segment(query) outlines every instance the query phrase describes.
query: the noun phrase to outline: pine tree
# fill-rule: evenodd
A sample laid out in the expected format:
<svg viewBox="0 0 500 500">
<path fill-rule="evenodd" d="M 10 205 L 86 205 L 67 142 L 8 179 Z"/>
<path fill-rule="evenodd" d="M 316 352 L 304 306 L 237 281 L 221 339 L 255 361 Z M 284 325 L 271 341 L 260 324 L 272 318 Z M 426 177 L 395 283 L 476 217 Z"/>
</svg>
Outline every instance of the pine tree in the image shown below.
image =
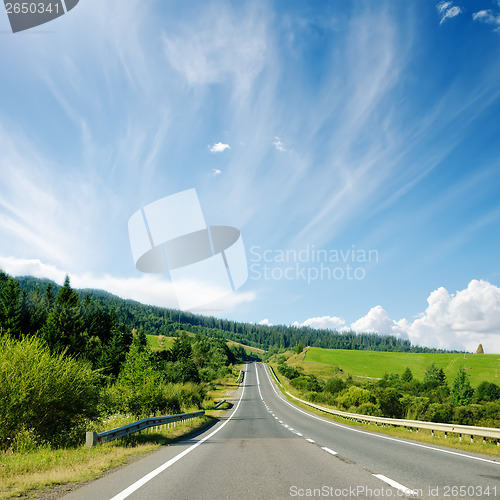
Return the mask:
<svg viewBox="0 0 500 500">
<path fill-rule="evenodd" d="M 463 367 L 461 367 L 458 371 L 455 379 L 452 386 L 451 393 L 451 401 L 453 406 L 465 406 L 471 403 L 474 390 L 471 386 L 468 378 Z"/>
<path fill-rule="evenodd" d="M 18 282 L 10 277 L 3 281 L 0 296 L 0 325 L 5 330 L 9 331 L 12 336 L 19 339 L 21 335 L 21 315 L 22 311 L 21 302 L 21 293 Z"/>
<path fill-rule="evenodd" d="M 69 353 L 74 354 L 82 354 L 85 348 L 87 337 L 84 332 L 82 317 L 78 297 L 75 290 L 71 288 L 69 278 L 67 275 L 64 284 L 59 291 L 55 304 L 48 316 L 47 321 L 43 329 L 43 334 L 47 342 L 53 351 L 60 351 L 67 348 Z"/>
<path fill-rule="evenodd" d="M 413 374 L 410 368 L 408 367 L 407 367 L 401 376 L 401 380 L 405 382 L 411 382 L 413 379 Z"/>
</svg>

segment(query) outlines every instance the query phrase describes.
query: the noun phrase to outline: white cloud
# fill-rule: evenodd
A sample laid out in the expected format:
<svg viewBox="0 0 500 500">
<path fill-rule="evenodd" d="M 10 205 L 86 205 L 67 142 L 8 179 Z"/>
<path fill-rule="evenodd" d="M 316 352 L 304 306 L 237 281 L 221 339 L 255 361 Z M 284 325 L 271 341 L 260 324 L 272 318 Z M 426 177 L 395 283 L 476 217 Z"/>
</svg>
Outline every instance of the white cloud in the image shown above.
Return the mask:
<svg viewBox="0 0 500 500">
<path fill-rule="evenodd" d="M 53 265 L 46 264 L 37 259 L 20 259 L 9 257 L 0 257 L 0 268 L 9 274 L 15 276 L 31 276 L 50 279 L 62 285 L 67 274 L 70 278 L 72 286 L 79 289 L 86 288 L 105 290 L 122 298 L 135 300 L 142 303 L 171 308 L 179 308 L 173 284 L 161 275 L 144 274 L 139 277 L 126 278 L 116 277 L 110 275 L 96 276 L 90 273 L 79 274 L 66 272 Z M 199 312 L 229 310 L 240 304 L 254 301 L 256 296 L 253 292 L 234 292 L 211 304 Z M 206 302 L 207 297 L 220 295 L 216 289 L 212 292 L 205 286 L 186 282 L 184 283 L 176 283 L 176 288 L 186 286 L 191 292 L 198 289 L 200 303 Z"/>
<path fill-rule="evenodd" d="M 212 169 L 212 173 L 214 177 L 221 175 L 222 171 L 219 169 Z"/>
<path fill-rule="evenodd" d="M 272 326 L 272 324 L 269 320 L 269 319 L 266 318 L 258 322 L 258 325 Z"/>
<path fill-rule="evenodd" d="M 367 315 L 359 319 L 351 325 L 351 329 L 356 332 L 372 332 L 384 335 L 392 335 L 406 339 L 408 338 L 407 330 L 408 326 L 407 321 L 403 319 L 397 322 L 389 318 L 388 314 L 379 304 L 370 310 Z"/>
<path fill-rule="evenodd" d="M 275 136 L 273 143 L 277 151 L 284 152 L 288 151 L 287 150 L 282 142 L 279 137 Z"/>
<path fill-rule="evenodd" d="M 472 280 L 466 289 L 459 291 L 455 294 L 450 294 L 443 286 L 431 293 L 427 300 L 428 306 L 424 314 L 412 323 L 408 332 L 412 342 L 424 345 L 462 349 L 474 352 L 480 342 L 487 352 L 495 352 L 500 353 L 500 289 L 486 281 L 480 280 Z"/>
<path fill-rule="evenodd" d="M 174 23 L 163 37 L 163 48 L 165 56 L 172 67 L 192 86 L 199 86 L 227 82 L 233 85 L 233 97 L 244 99 L 250 91 L 254 81 L 264 67 L 266 58 L 266 17 L 261 7 L 256 3 L 250 2 L 244 5 L 231 7 L 228 3 L 221 9 L 206 5 L 205 8 L 198 9 L 198 15 L 191 18 L 189 23 Z"/>
<path fill-rule="evenodd" d="M 490 24 L 494 26 L 494 31 L 500 32 L 500 13 L 498 12 L 496 13 L 490 10 L 483 10 L 473 13 L 472 17 L 474 21 L 482 22 L 486 24 Z M 500 2 L 499 5 L 500 8 Z"/>
<path fill-rule="evenodd" d="M 219 143 L 215 143 L 213 146 L 209 146 L 210 150 L 210 152 L 215 153 L 221 153 L 225 151 L 226 149 L 230 149 L 230 146 L 227 144 L 223 144 L 225 143 L 217 142 Z"/>
<path fill-rule="evenodd" d="M 436 6 L 441 18 L 439 23 L 442 24 L 446 19 L 450 19 L 459 15 L 462 11 L 461 7 L 453 6 L 452 1 L 441 1 Z"/>
<path fill-rule="evenodd" d="M 333 330 L 337 329 L 345 324 L 345 320 L 341 318 L 333 316 L 324 316 L 322 317 L 315 317 L 308 319 L 302 323 L 294 322 L 292 326 L 305 326 L 316 329 L 329 329 Z"/>
<path fill-rule="evenodd" d="M 367 315 L 352 324 L 351 328 L 358 332 L 364 331 L 395 335 L 401 338 L 409 338 L 414 345 L 418 345 L 448 349 L 475 351 L 479 343 L 483 345 L 485 352 L 494 353 L 500 353 L 500 288 L 486 281 L 480 280 L 472 280 L 466 289 L 450 294 L 443 286 L 431 293 L 427 299 L 428 305 L 426 311 L 418 316 L 413 322 L 403 319 L 396 321 L 390 319 L 386 311 L 380 306 L 373 307 Z"/>
</svg>

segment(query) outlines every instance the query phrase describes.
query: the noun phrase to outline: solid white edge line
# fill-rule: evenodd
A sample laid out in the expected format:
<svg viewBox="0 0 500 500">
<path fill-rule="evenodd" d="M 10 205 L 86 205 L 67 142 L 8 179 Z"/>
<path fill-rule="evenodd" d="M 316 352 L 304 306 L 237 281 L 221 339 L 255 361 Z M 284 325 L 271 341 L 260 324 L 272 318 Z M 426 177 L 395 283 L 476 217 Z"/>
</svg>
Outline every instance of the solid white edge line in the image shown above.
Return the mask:
<svg viewBox="0 0 500 500">
<path fill-rule="evenodd" d="M 317 416 L 311 413 L 305 411 L 295 405 L 290 403 L 284 396 L 280 396 L 276 390 L 268 372 L 268 369 L 264 369 L 270 382 L 272 388 L 276 394 L 282 401 L 298 411 L 310 417 L 341 428 L 346 430 L 363 434 L 378 438 L 413 446 L 452 455 L 493 464 L 500 465 L 500 462 L 473 456 L 449 450 L 442 449 L 413 442 L 395 438 L 376 433 L 368 432 L 357 429 L 323 418 Z"/>
<path fill-rule="evenodd" d="M 337 452 L 334 451 L 329 448 L 325 447 L 322 447 L 323 450 L 333 455 L 337 455 Z"/>
<path fill-rule="evenodd" d="M 185 450 L 144 476 L 124 490 L 113 497 L 109 500 L 124 500 L 133 493 L 145 484 L 189 453 L 216 434 L 218 432 L 231 420 L 238 410 L 244 394 L 246 385 L 243 385 L 243 389 L 240 398 L 236 407 L 227 420 L 219 427 L 211 433 Z"/>
<path fill-rule="evenodd" d="M 381 474 L 373 474 L 373 476 L 385 482 L 391 486 L 403 492 L 406 496 L 414 495 L 418 494 L 415 491 Z"/>
</svg>

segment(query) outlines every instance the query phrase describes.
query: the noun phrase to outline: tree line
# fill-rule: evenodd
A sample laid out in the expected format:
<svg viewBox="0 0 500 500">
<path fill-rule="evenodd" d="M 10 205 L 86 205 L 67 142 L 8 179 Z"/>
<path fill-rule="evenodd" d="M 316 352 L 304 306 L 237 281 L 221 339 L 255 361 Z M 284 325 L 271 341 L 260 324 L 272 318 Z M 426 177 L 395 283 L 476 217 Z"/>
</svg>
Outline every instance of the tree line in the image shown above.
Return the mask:
<svg viewBox="0 0 500 500">
<path fill-rule="evenodd" d="M 358 333 L 351 331 L 340 332 L 326 329 L 315 329 L 303 326 L 267 325 L 239 322 L 216 317 L 199 315 L 188 312 L 142 304 L 132 300 L 125 300 L 104 291 L 92 290 L 81 290 L 76 292 L 89 321 L 95 321 L 91 329 L 87 323 L 85 328 L 90 335 L 99 338 L 102 344 L 107 335 L 106 328 L 118 325 L 120 330 L 125 334 L 125 342 L 130 341 L 130 330 L 135 328 L 148 334 L 170 336 L 179 330 L 221 337 L 251 346 L 273 351 L 290 348 L 300 343 L 306 346 L 340 349 L 390 351 L 397 352 L 450 352 L 437 349 L 411 345 L 410 341 L 391 336 L 380 335 L 373 333 Z M 40 329 L 46 319 L 48 308 L 47 300 L 49 296 L 53 299 L 60 287 L 52 282 L 29 277 L 22 277 L 15 280 L 19 286 L 18 291 L 12 290 L 7 302 L 20 308 L 21 321 L 17 328 L 23 331 L 32 331 Z M 101 347 L 95 338 L 96 348 Z M 107 313 L 111 314 L 111 318 L 106 318 Z M 93 319 L 97 313 L 99 318 Z"/>
</svg>

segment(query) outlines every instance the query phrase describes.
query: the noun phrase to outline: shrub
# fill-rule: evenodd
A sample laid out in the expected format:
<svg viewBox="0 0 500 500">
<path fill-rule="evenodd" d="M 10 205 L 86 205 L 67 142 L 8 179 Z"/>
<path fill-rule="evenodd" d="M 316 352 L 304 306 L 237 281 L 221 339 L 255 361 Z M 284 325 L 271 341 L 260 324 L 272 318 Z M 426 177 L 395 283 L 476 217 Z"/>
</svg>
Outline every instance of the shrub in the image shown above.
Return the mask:
<svg viewBox="0 0 500 500">
<path fill-rule="evenodd" d="M 54 443 L 65 433 L 89 420 L 98 417 L 99 376 L 87 362 L 79 361 L 62 353 L 52 354 L 44 342 L 34 337 L 17 341 L 3 335 L 0 339 L 0 396 L 0 447 L 5 450 L 17 435 L 17 442 L 29 433 L 31 441 L 35 441 L 39 438 Z"/>
<path fill-rule="evenodd" d="M 360 387 L 351 386 L 347 391 L 337 397 L 337 404 L 342 407 L 347 409 L 353 407 L 357 407 L 364 403 L 368 403 L 369 402 L 373 403 L 375 402 L 374 398 L 371 393 L 367 390 Z"/>
<path fill-rule="evenodd" d="M 452 407 L 448 404 L 431 403 L 428 407 L 422 419 L 423 420 L 432 422 L 447 423 L 451 422 L 453 413 Z"/>
<path fill-rule="evenodd" d="M 336 377 L 332 378 L 331 378 L 326 382 L 324 390 L 332 395 L 341 392 L 346 386 L 345 382 L 340 378 Z"/>
<path fill-rule="evenodd" d="M 299 371 L 295 368 L 289 366 L 285 364 L 279 364 L 278 367 L 278 371 L 287 378 L 291 380 L 300 376 L 301 375 Z"/>
<path fill-rule="evenodd" d="M 308 375 L 306 376 L 302 376 L 296 377 L 291 380 L 291 385 L 299 390 L 306 391 L 319 392 L 323 389 L 321 385 L 314 375 Z"/>
<path fill-rule="evenodd" d="M 496 400 L 500 399 L 500 387 L 496 384 L 485 381 L 478 386 L 475 392 L 474 397 L 475 401 L 479 402 L 484 401 L 488 401 L 492 402 Z"/>
<path fill-rule="evenodd" d="M 405 415 L 405 418 L 411 420 L 425 420 L 424 416 L 429 406 L 430 400 L 428 397 L 420 397 L 406 394 L 399 399 L 403 409 L 403 415 Z"/>
<path fill-rule="evenodd" d="M 357 407 L 355 412 L 364 415 L 375 416 L 380 417 L 384 415 L 378 406 L 370 402 L 366 402 Z"/>
<path fill-rule="evenodd" d="M 377 399 L 378 405 L 384 416 L 394 418 L 401 418 L 403 415 L 403 406 L 400 401 L 401 395 L 396 389 L 392 388 L 388 388 L 378 392 Z"/>
</svg>

